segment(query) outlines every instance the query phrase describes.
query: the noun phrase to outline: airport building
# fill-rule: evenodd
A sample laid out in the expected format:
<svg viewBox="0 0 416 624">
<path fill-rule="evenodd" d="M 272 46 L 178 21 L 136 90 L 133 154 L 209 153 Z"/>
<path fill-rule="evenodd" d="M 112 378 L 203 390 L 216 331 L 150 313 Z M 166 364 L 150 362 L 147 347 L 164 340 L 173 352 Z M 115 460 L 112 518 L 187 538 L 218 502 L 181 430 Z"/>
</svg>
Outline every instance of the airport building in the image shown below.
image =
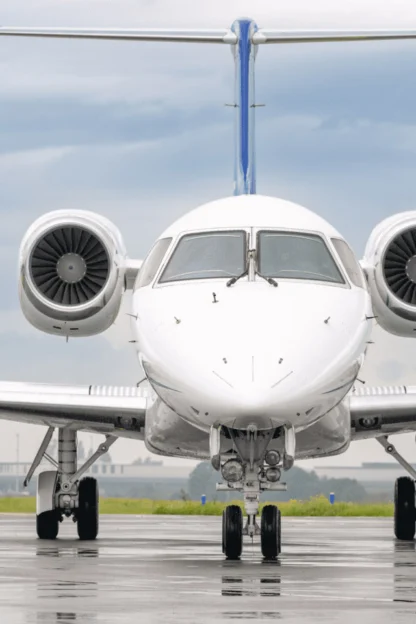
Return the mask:
<svg viewBox="0 0 416 624">
<path fill-rule="evenodd" d="M 392 500 L 395 482 L 398 477 L 403 476 L 407 474 L 401 466 L 395 462 L 375 463 L 377 462 L 365 462 L 358 466 L 323 466 L 315 467 L 314 470 L 320 478 L 335 479 L 353 479 L 359 482 L 366 490 L 368 494 L 372 499 L 387 500 Z M 416 469 L 416 465 L 412 466 Z"/>
<path fill-rule="evenodd" d="M 162 461 L 155 461 L 148 459 L 138 464 L 115 464 L 101 461 L 96 463 L 85 473 L 98 479 L 101 495 L 111 497 L 153 498 L 168 499 L 179 496 L 182 490 L 187 490 L 189 476 L 194 466 L 164 466 Z M 27 489 L 23 489 L 23 481 L 30 467 L 30 463 L 22 462 L 0 462 L 0 496 L 25 492 L 35 496 L 36 490 L 36 476 L 39 472 L 53 468 L 47 461 L 43 461 L 36 471 L 34 476 Z"/>
<path fill-rule="evenodd" d="M 169 499 L 174 498 L 180 498 L 182 493 L 188 491 L 188 480 L 194 466 L 193 464 L 181 466 L 165 466 L 162 461 L 156 461 L 149 458 L 140 463 L 130 464 L 116 464 L 100 461 L 93 465 L 85 474 L 98 478 L 101 496 L 119 497 Z M 405 473 L 399 464 L 391 462 L 381 463 L 366 462 L 358 466 L 321 466 L 313 468 L 319 478 L 334 479 L 353 479 L 362 484 L 371 498 L 381 500 L 391 500 L 396 479 Z M 0 496 L 18 493 L 27 492 L 31 495 L 35 494 L 36 475 L 41 471 L 51 469 L 50 463 L 43 461 L 37 470 L 27 490 L 23 490 L 23 482 L 31 464 L 27 462 L 0 462 Z"/>
</svg>

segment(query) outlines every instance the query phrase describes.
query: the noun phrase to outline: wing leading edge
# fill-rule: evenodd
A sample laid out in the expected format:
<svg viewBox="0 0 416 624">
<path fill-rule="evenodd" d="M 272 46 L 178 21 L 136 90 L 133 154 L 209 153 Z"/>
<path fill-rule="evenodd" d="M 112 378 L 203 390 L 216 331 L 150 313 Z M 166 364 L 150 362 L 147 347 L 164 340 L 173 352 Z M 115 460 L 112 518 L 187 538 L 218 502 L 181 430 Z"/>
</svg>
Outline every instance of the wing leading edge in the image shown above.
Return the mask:
<svg viewBox="0 0 416 624">
<path fill-rule="evenodd" d="M 57 427 L 71 426 L 77 429 L 100 433 L 110 433 L 116 436 L 140 438 L 144 425 L 148 399 L 144 390 L 139 387 L 73 386 L 63 386 L 44 384 L 12 382 L 0 382 L 0 419 Z"/>
<path fill-rule="evenodd" d="M 0 382 L 0 419 L 56 427 L 64 427 L 71 426 L 77 429 L 99 433 L 111 434 L 122 437 L 133 437 L 142 439 L 149 399 L 148 393 L 145 388 L 136 387 L 86 386 L 67 386 L 33 383 L 11 382 Z M 351 420 L 352 440 L 375 438 L 394 434 L 416 432 L 416 386 L 399 386 L 395 387 L 378 387 L 355 390 L 348 398 Z"/>
<path fill-rule="evenodd" d="M 352 440 L 375 438 L 394 434 L 416 432 L 416 386 L 396 386 L 394 387 L 376 387 L 356 390 L 349 396 L 349 403 L 351 418 Z"/>
</svg>

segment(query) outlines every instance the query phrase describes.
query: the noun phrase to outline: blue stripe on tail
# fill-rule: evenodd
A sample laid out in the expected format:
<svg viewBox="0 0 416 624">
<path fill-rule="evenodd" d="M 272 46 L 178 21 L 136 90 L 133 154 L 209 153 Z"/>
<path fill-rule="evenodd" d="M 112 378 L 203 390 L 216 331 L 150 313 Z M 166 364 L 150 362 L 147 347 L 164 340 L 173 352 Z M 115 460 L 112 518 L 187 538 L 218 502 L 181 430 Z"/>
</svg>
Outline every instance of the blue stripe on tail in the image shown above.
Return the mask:
<svg viewBox="0 0 416 624">
<path fill-rule="evenodd" d="M 234 195 L 256 194 L 254 130 L 254 113 L 255 109 L 254 88 L 254 77 L 255 47 L 251 42 L 251 36 L 257 29 L 257 25 L 250 19 L 240 19 L 233 22 L 232 29 L 238 36 L 238 43 L 235 47 L 235 94 L 236 116 L 236 131 L 235 182 Z"/>
</svg>

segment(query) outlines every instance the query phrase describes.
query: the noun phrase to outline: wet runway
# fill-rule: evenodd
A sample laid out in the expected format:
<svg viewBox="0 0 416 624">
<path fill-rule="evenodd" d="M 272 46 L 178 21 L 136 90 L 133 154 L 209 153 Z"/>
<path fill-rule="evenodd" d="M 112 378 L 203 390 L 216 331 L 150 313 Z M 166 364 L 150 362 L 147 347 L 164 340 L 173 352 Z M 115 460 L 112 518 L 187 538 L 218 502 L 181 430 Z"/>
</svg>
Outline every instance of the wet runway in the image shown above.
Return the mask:
<svg viewBox="0 0 416 624">
<path fill-rule="evenodd" d="M 379 624 L 414 623 L 416 619 L 416 543 L 397 543 L 392 537 L 392 519 L 283 518 L 284 551 L 278 563 L 262 563 L 258 542 L 246 544 L 242 562 L 225 562 L 221 553 L 220 533 L 221 519 L 208 517 L 124 516 L 102 516 L 100 540 L 82 543 L 75 539 L 75 528 L 70 520 L 61 525 L 60 538 L 54 542 L 41 542 L 35 538 L 34 518 L 30 516 L 0 515 L 0 622 L 5 624 L 134 623 L 213 623 L 279 621 L 307 624 L 322 622 Z"/>
</svg>

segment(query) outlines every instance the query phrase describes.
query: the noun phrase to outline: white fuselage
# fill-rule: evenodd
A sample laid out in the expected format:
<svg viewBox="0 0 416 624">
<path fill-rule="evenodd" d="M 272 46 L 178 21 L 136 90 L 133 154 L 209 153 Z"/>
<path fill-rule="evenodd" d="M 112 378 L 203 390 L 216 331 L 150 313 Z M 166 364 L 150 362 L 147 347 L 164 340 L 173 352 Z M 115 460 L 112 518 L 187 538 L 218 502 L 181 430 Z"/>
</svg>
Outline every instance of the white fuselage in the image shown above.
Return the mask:
<svg viewBox="0 0 416 624">
<path fill-rule="evenodd" d="M 141 363 L 154 390 L 164 404 L 189 423 L 206 431 L 215 423 L 242 430 L 252 423 L 265 430 L 291 424 L 300 432 L 322 418 L 342 401 L 351 388 L 362 364 L 371 329 L 371 304 L 367 288 L 353 285 L 330 240 L 343 238 L 327 222 L 306 209 L 282 200 L 258 196 L 240 196 L 217 201 L 197 209 L 180 219 L 160 237 L 173 239 L 151 283 L 134 291 L 132 303 L 132 325 Z M 321 236 L 338 265 L 343 283 L 327 283 L 318 279 L 275 278 L 277 287 L 252 272 L 230 285 L 227 278 L 177 280 L 166 283 L 158 282 L 180 238 L 190 232 L 246 231 L 250 249 L 256 249 L 258 231 L 299 232 Z"/>
</svg>

